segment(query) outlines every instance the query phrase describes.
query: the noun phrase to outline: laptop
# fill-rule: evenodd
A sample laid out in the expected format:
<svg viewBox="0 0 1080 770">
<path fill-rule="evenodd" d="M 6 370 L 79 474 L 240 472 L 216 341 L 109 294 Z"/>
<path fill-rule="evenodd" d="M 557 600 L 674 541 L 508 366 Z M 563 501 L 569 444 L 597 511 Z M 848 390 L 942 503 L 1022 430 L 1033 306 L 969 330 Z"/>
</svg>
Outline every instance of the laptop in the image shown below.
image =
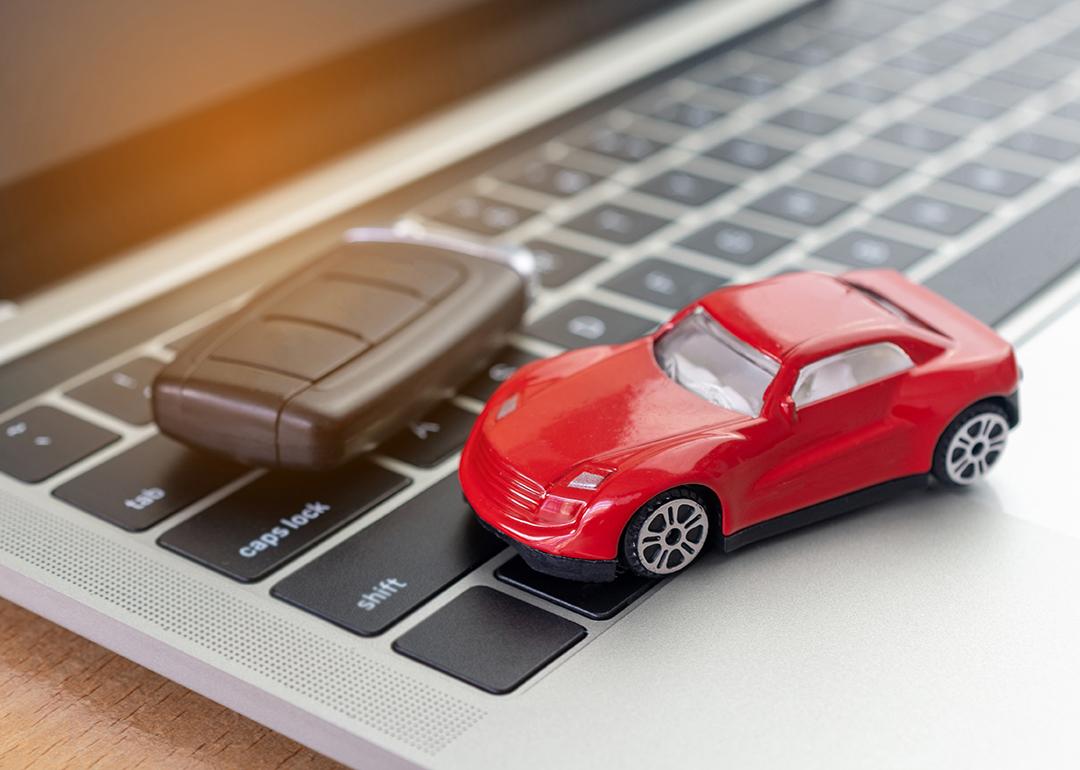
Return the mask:
<svg viewBox="0 0 1080 770">
<path fill-rule="evenodd" d="M 0 595 L 350 766 L 436 769 L 590 767 L 1064 767 L 1080 765 L 1080 498 L 1076 486 L 1080 312 L 1080 7 L 1064 0 L 699 0 L 674 4 L 647 0 L 471 0 L 189 4 L 112 2 L 9 4 L 0 10 L 3 120 L 0 186 L 0 445 Z M 582 587 L 531 574 L 506 547 L 474 529 L 455 477 L 460 448 L 486 397 L 523 361 L 642 335 L 702 293 L 796 269 L 839 273 L 859 267 L 894 267 L 992 325 L 1015 345 L 1024 371 L 1021 426 L 988 482 L 964 491 L 922 490 L 725 555 L 713 551 L 677 578 Z M 537 255 L 542 286 L 508 348 L 475 380 L 358 463 L 318 476 L 254 470 L 196 453 L 159 436 L 149 416 L 148 384 L 179 348 L 266 283 L 333 247 L 348 228 L 403 220 L 479 239 L 525 245 Z M 266 534 L 265 521 L 314 519 L 328 505 L 345 514 L 277 540 L 273 568 L 239 579 L 222 565 Z M 442 644 L 444 633 L 471 623 L 484 628 L 485 645 Z M 379 623 L 345 623 L 327 605 L 378 611 Z M 167 547 L 182 526 L 188 549 Z"/>
</svg>

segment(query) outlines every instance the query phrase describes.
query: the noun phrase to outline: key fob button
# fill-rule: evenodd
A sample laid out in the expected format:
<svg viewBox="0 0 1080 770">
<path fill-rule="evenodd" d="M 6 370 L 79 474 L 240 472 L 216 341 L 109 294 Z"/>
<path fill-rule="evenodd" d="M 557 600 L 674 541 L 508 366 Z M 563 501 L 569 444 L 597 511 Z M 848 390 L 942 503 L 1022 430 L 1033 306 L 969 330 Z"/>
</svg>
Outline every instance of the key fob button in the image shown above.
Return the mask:
<svg viewBox="0 0 1080 770">
<path fill-rule="evenodd" d="M 283 319 L 265 319 L 250 322 L 240 327 L 223 341 L 212 354 L 214 360 L 235 362 L 308 380 L 317 380 L 361 353 L 368 345 L 356 337 L 309 323 Z"/>
<path fill-rule="evenodd" d="M 348 277 L 359 281 L 392 286 L 426 300 L 431 300 L 444 295 L 464 280 L 466 272 L 461 266 L 449 261 L 418 253 L 415 246 L 404 244 L 380 244 L 377 253 L 348 247 L 332 257 L 327 264 L 326 275 Z"/>
<path fill-rule="evenodd" d="M 421 314 L 428 307 L 424 301 L 397 288 L 332 279 L 315 281 L 301 288 L 281 301 L 275 308 L 275 312 L 287 317 L 301 319 L 340 329 L 371 343 L 381 342 L 397 330 Z"/>
</svg>

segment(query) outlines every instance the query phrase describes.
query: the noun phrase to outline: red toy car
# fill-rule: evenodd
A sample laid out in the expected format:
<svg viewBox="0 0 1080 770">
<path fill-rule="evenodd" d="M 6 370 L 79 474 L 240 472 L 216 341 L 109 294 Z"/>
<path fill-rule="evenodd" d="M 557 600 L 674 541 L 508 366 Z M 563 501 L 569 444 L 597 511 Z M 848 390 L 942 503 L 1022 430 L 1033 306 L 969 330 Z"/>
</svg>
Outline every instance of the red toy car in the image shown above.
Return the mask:
<svg viewBox="0 0 1080 770">
<path fill-rule="evenodd" d="M 1009 430 L 1018 424 L 1018 369 L 1011 346 L 988 327 L 935 294 L 892 271 L 856 271 L 839 277 L 799 272 L 713 292 L 683 310 L 649 336 L 621 345 L 586 348 L 522 367 L 489 401 L 465 447 L 459 471 L 465 496 L 483 522 L 514 545 L 533 569 L 571 579 L 597 582 L 614 579 L 620 564 L 640 575 L 661 577 L 685 569 L 714 537 L 725 551 L 868 503 L 907 486 L 925 485 L 930 474 L 945 485 L 968 485 L 982 478 L 1001 456 Z"/>
</svg>

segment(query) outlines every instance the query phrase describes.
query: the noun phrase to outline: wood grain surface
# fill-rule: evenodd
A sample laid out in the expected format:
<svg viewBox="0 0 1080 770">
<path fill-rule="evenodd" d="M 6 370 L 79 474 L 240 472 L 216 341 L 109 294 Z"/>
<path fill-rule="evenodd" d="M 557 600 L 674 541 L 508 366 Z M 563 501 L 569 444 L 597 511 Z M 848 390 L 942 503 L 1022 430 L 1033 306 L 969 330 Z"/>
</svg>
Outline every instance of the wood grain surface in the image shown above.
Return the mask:
<svg viewBox="0 0 1080 770">
<path fill-rule="evenodd" d="M 15 768 L 233 768 L 255 770 L 276 768 L 320 770 L 341 766 L 264 727 L 10 603 L 0 600 L 0 769 Z"/>
</svg>

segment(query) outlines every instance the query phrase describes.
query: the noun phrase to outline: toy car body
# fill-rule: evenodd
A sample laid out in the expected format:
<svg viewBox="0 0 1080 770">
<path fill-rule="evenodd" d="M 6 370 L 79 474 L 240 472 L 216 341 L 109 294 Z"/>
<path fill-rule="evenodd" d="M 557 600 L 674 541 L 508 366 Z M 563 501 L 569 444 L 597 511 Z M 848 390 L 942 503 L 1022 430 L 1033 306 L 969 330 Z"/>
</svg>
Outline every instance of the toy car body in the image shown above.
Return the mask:
<svg viewBox="0 0 1080 770">
<path fill-rule="evenodd" d="M 483 523 L 513 544 L 534 569 L 575 580 L 613 580 L 621 565 L 641 575 L 662 576 L 684 569 L 712 539 L 728 551 L 765 537 L 860 506 L 903 488 L 926 484 L 931 475 L 948 485 L 966 485 L 981 479 L 1001 455 L 1009 430 L 1018 423 L 1018 369 L 1011 346 L 988 327 L 935 294 L 892 271 L 857 271 L 838 277 L 815 273 L 797 273 L 715 291 L 684 309 L 650 335 L 625 344 L 577 350 L 521 367 L 489 400 L 465 447 L 459 471 L 464 494 Z"/>
</svg>

